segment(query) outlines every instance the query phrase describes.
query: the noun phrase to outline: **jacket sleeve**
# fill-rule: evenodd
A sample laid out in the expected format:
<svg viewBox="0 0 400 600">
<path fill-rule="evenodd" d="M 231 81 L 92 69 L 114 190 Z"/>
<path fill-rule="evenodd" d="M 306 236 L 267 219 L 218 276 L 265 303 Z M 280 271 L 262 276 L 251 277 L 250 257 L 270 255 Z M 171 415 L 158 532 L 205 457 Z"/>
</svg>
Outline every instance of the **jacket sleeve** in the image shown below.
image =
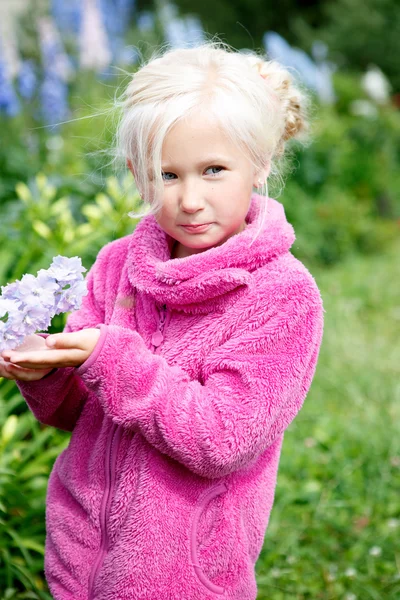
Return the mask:
<svg viewBox="0 0 400 600">
<path fill-rule="evenodd" d="M 76 373 L 76 367 L 66 367 L 53 370 L 40 380 L 29 382 L 15 380 L 20 391 L 37 420 L 43 423 L 68 431 L 72 431 L 81 413 L 84 404 L 89 394 L 88 388 Z M 102 280 L 99 276 L 103 264 L 106 259 L 106 245 L 99 253 L 94 264 L 87 274 L 86 279 L 88 294 L 82 298 L 81 308 L 69 314 L 63 332 L 72 332 L 87 328 L 99 327 L 100 323 L 104 323 L 104 309 L 94 297 L 102 298 L 103 294 L 98 291 L 95 295 L 95 287 L 101 285 Z M 46 337 L 50 334 L 41 333 L 41 337 Z"/>
<path fill-rule="evenodd" d="M 310 387 L 316 367 L 323 330 L 323 310 L 318 288 L 305 289 L 300 300 L 297 292 L 284 300 L 273 315 L 267 318 L 268 308 L 259 306 L 254 314 L 261 316 L 251 319 L 226 342 L 211 352 L 203 364 L 201 380 L 192 380 L 180 366 L 169 365 L 163 357 L 150 351 L 138 333 L 115 325 L 100 326 L 107 333 L 102 338 L 102 345 L 96 357 L 91 357 L 76 370 L 88 387 L 95 391 L 106 413 L 119 425 L 141 433 L 157 449 L 183 464 L 189 469 L 203 477 L 217 478 L 244 467 L 252 462 L 283 433 L 300 409 Z"/>
</svg>

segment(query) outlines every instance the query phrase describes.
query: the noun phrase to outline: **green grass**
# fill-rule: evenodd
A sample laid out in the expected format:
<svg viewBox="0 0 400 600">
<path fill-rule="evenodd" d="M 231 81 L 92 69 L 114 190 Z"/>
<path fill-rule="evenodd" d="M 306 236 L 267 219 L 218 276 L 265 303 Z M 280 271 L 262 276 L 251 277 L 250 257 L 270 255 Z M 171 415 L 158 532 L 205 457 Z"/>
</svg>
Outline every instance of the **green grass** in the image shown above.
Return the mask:
<svg viewBox="0 0 400 600">
<path fill-rule="evenodd" d="M 342 600 L 394 600 L 400 598 L 400 365 L 400 310 L 399 293 L 400 271 L 400 240 L 380 256 L 364 258 L 357 256 L 330 270 L 320 271 L 310 268 L 320 288 L 326 310 L 324 336 L 315 378 L 302 410 L 285 433 L 275 500 L 262 552 L 257 564 L 258 600 L 309 599 Z"/>
<path fill-rule="evenodd" d="M 330 270 L 310 268 L 321 290 L 326 310 L 324 336 L 315 378 L 303 408 L 285 433 L 275 499 L 262 553 L 257 564 L 258 600 L 394 600 L 400 598 L 400 411 L 399 346 L 400 320 L 399 288 L 400 274 L 400 241 L 380 256 L 368 257 L 357 256 Z M 3 381 L 0 391 L 0 600 L 50 599 L 43 575 L 44 517 L 44 497 L 48 476 L 56 455 L 66 446 L 69 435 L 36 423 L 12 382 Z"/>
</svg>

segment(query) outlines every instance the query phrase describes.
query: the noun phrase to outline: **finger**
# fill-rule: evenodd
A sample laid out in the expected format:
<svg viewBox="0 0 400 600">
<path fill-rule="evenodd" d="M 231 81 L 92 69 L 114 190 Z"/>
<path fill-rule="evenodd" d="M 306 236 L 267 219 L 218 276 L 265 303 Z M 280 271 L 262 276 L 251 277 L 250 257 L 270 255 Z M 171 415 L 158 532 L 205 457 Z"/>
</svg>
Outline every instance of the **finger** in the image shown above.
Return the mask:
<svg viewBox="0 0 400 600">
<path fill-rule="evenodd" d="M 0 365 L 0 377 L 10 379 L 15 379 L 15 378 L 11 372 L 11 369 L 7 366 L 9 365 L 2 365 L 4 364 Z"/>
<path fill-rule="evenodd" d="M 49 354 L 50 354 L 49 349 L 45 351 L 28 352 L 21 352 L 11 351 L 9 357 L 4 358 L 8 365 L 18 365 L 25 368 L 39 368 L 41 364 L 43 369 L 48 366 Z"/>
<path fill-rule="evenodd" d="M 37 377 L 39 371 L 24 368 L 13 365 L 11 363 L 7 363 L 7 365 L 3 365 L 2 372 L 0 372 L 0 376 L 4 377 L 8 379 L 17 380 L 21 378 L 24 380 L 30 380 L 33 376 Z"/>
<path fill-rule="evenodd" d="M 40 370 L 35 370 L 27 369 L 13 365 L 7 365 L 5 377 L 11 380 L 24 381 L 28 382 L 31 381 L 35 381 L 45 376 L 49 371 L 49 369 L 38 371 Z"/>
<path fill-rule="evenodd" d="M 5 363 L 7 364 L 3 367 L 9 372 L 14 372 L 12 373 L 18 372 L 33 372 L 31 373 L 38 371 L 35 369 L 31 369 L 27 367 L 23 367 L 23 366 L 11 363 Z"/>
<path fill-rule="evenodd" d="M 37 369 L 60 368 L 70 366 L 74 366 L 85 360 L 86 352 L 78 350 L 52 350 L 38 351 L 31 353 L 13 353 L 10 358 L 10 363 L 29 369 Z"/>
<path fill-rule="evenodd" d="M 52 349 L 57 348 L 67 349 L 76 348 L 82 348 L 82 331 L 76 331 L 78 332 L 61 333 L 48 336 L 45 341 L 47 346 Z"/>
</svg>

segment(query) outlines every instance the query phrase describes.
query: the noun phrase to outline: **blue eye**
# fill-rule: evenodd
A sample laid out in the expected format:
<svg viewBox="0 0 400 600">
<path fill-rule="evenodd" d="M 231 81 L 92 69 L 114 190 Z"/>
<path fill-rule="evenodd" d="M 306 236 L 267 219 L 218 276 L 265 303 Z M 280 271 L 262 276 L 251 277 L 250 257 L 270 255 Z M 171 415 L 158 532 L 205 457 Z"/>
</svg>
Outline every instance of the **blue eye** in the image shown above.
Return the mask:
<svg viewBox="0 0 400 600">
<path fill-rule="evenodd" d="M 223 167 L 217 166 L 213 166 L 211 167 L 210 167 L 206 170 L 213 169 L 219 169 L 220 171 L 223 170 Z M 213 176 L 220 174 L 218 173 L 212 173 Z"/>
<path fill-rule="evenodd" d="M 162 172 L 162 177 L 165 181 L 164 176 L 167 175 L 173 175 L 173 173 L 167 172 Z M 167 181 L 171 179 L 166 179 Z"/>
<path fill-rule="evenodd" d="M 170 172 L 162 172 L 162 179 L 165 181 L 171 181 L 173 177 L 176 177 L 174 173 Z M 207 167 L 206 172 L 211 169 L 218 169 L 218 172 L 214 173 L 211 173 L 211 176 L 215 176 L 219 174 L 223 169 L 224 171 L 224 167 L 218 166 L 212 166 L 208 168 Z M 170 178 L 165 176 L 169 175 L 174 176 Z"/>
</svg>

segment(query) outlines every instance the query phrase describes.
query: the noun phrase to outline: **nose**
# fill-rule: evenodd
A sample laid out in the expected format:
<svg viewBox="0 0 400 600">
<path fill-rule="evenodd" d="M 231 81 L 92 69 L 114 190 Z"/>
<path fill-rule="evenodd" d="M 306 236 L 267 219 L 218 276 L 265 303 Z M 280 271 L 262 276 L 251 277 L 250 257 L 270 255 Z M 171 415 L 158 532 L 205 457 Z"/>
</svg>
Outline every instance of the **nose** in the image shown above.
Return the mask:
<svg viewBox="0 0 400 600">
<path fill-rule="evenodd" d="M 195 212 L 203 207 L 203 202 L 201 188 L 198 181 L 191 180 L 193 181 L 187 181 L 180 186 L 179 195 L 179 201 L 181 209 L 186 212 Z"/>
</svg>

